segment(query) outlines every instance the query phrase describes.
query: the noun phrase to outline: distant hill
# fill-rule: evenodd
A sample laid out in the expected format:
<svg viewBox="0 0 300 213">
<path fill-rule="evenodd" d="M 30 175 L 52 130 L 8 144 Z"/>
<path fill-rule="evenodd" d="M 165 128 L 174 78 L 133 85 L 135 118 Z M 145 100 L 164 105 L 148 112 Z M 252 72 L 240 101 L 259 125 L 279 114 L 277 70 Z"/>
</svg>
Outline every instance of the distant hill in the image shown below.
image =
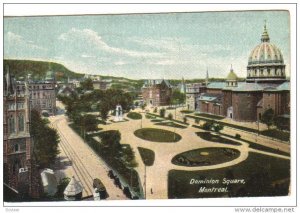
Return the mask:
<svg viewBox="0 0 300 213">
<path fill-rule="evenodd" d="M 73 78 L 80 78 L 84 76 L 84 74 L 81 74 L 73 72 L 68 69 L 64 66 L 60 64 L 53 62 L 38 61 L 26 60 L 11 60 L 5 59 L 4 62 L 4 70 L 6 73 L 6 67 L 8 64 L 11 73 L 18 79 L 18 78 L 27 76 L 27 74 L 31 74 L 34 79 L 43 79 L 45 76 L 47 71 L 52 70 L 55 74 L 57 80 L 59 81 L 63 81 L 68 79 L 68 77 Z"/>
</svg>

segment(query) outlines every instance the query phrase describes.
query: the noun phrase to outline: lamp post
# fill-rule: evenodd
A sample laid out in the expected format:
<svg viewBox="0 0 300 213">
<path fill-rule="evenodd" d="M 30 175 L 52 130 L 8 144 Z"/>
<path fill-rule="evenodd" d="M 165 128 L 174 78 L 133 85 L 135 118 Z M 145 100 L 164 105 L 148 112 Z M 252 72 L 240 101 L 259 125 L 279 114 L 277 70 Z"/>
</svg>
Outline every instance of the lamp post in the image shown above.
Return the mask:
<svg viewBox="0 0 300 213">
<path fill-rule="evenodd" d="M 144 196 L 146 201 L 147 197 L 146 186 L 146 164 L 145 166 L 145 170 L 144 174 L 145 172 L 144 181 L 144 188 L 145 192 L 144 193 L 145 195 Z"/>
</svg>

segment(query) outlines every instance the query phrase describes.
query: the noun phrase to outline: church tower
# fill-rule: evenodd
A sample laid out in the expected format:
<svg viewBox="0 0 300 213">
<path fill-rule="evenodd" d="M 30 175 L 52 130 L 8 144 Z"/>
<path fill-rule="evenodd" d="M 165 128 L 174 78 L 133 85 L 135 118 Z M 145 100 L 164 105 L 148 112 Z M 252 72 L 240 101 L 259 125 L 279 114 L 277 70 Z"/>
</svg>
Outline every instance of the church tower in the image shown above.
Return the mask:
<svg viewBox="0 0 300 213">
<path fill-rule="evenodd" d="M 13 76 L 10 75 L 9 67 L 7 67 L 4 79 L 3 116 L 4 116 L 3 123 L 3 143 L 4 183 L 10 187 L 18 191 L 21 196 L 39 197 L 38 181 L 34 179 L 38 176 L 34 173 L 37 171 L 34 167 L 33 162 L 33 142 L 30 136 L 30 106 L 28 86 L 25 82 L 25 90 L 23 89 L 24 84 L 17 84 Z"/>
</svg>

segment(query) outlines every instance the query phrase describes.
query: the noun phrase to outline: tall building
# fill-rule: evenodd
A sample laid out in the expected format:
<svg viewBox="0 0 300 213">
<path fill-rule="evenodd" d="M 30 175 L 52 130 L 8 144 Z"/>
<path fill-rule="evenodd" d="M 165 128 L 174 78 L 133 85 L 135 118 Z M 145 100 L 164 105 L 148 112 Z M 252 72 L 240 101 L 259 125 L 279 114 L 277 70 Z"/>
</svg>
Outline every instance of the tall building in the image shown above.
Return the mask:
<svg viewBox="0 0 300 213">
<path fill-rule="evenodd" d="M 167 80 L 161 79 L 152 79 L 150 80 L 146 80 L 142 88 L 142 94 L 144 103 L 151 106 L 162 106 L 169 105 L 171 100 L 172 89 L 170 84 Z"/>
<path fill-rule="evenodd" d="M 18 92 L 15 79 L 11 77 L 8 67 L 4 79 L 3 110 L 3 152 L 4 174 L 4 183 L 10 187 L 18 191 L 18 193 L 26 196 L 37 197 L 39 196 L 39 187 L 38 172 L 34 162 L 33 153 L 33 141 L 30 135 L 30 97 L 27 81 L 24 85 L 24 92 L 20 93 Z"/>
<path fill-rule="evenodd" d="M 268 109 L 273 108 L 275 116 L 280 116 L 289 117 L 290 111 L 290 83 L 286 78 L 284 61 L 280 49 L 270 42 L 270 38 L 265 24 L 261 39 L 261 43 L 254 48 L 251 52 L 248 59 L 247 74 L 246 81 L 240 83 L 232 67 L 231 68 L 225 82 L 207 82 L 206 91 L 199 98 L 199 110 L 200 112 L 213 114 L 231 118 L 237 121 L 256 121 L 261 119 L 263 113 Z"/>
<path fill-rule="evenodd" d="M 186 84 L 186 105 L 188 110 L 194 110 L 192 111 L 199 110 L 199 104 L 198 99 L 200 98 L 201 94 L 205 92 L 206 90 L 206 85 L 201 83 L 194 83 L 190 84 Z"/>
<path fill-rule="evenodd" d="M 38 80 L 40 81 L 32 80 L 30 74 L 28 77 L 28 86 L 30 97 L 30 105 L 32 109 L 37 109 L 40 113 L 45 112 L 46 112 L 50 115 L 54 115 L 56 111 L 56 83 L 55 79 L 54 74 L 52 71 L 48 71 L 44 80 Z M 16 88 L 17 94 L 24 94 L 25 92 L 25 81 L 17 81 L 16 84 Z"/>
</svg>

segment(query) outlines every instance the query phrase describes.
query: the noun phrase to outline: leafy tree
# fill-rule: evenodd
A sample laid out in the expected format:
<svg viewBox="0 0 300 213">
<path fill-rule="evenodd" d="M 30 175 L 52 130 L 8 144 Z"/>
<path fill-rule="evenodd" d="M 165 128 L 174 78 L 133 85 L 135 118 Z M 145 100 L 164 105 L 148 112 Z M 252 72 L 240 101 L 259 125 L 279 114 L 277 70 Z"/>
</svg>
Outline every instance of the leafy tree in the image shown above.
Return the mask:
<svg viewBox="0 0 300 213">
<path fill-rule="evenodd" d="M 109 103 L 108 103 L 105 101 L 101 101 L 99 105 L 99 109 L 100 115 L 102 119 L 102 121 L 106 122 L 107 118 L 108 120 L 108 115 L 111 108 L 110 109 Z"/>
<path fill-rule="evenodd" d="M 261 122 L 267 125 L 269 130 L 270 126 L 274 123 L 274 110 L 271 108 L 270 108 L 268 109 L 263 113 L 261 118 Z"/>
<path fill-rule="evenodd" d="M 95 115 L 87 114 L 80 117 L 80 124 L 79 124 L 83 130 L 83 134 L 85 137 L 85 133 L 90 131 L 94 131 L 98 130 L 98 121 Z"/>
<path fill-rule="evenodd" d="M 173 119 L 173 114 L 171 113 L 168 114 L 168 119 L 171 120 Z"/>
<path fill-rule="evenodd" d="M 290 120 L 291 119 L 280 116 L 278 116 L 274 118 L 274 125 L 280 130 L 290 130 Z"/>
<path fill-rule="evenodd" d="M 35 146 L 34 147 L 34 152 L 37 162 L 39 162 L 40 167 L 43 168 L 48 167 L 55 162 L 55 160 L 59 152 L 58 148 L 59 138 L 58 134 L 56 130 L 49 127 L 48 125 L 49 121 L 41 118 L 41 117 L 38 111 L 32 109 L 31 114 L 30 133 L 34 141 Z"/>
<path fill-rule="evenodd" d="M 206 130 L 211 130 L 211 129 L 213 126 L 213 122 L 212 121 L 208 121 L 203 124 L 203 129 Z"/>
<path fill-rule="evenodd" d="M 219 124 L 213 124 L 213 126 L 212 127 L 215 132 L 219 133 L 224 127 L 223 125 Z"/>
<path fill-rule="evenodd" d="M 160 117 L 164 118 L 165 116 L 166 110 L 163 108 L 162 107 L 159 111 Z"/>
<path fill-rule="evenodd" d="M 80 87 L 84 90 L 93 90 L 93 84 L 91 79 L 89 78 L 87 79 L 83 80 L 85 81 L 80 82 Z"/>
<path fill-rule="evenodd" d="M 181 91 L 177 89 L 172 91 L 171 100 L 171 104 L 184 104 L 185 102 L 185 94 L 180 92 Z"/>
<path fill-rule="evenodd" d="M 187 117 L 185 115 L 183 118 L 183 122 L 186 123 L 187 123 Z"/>
</svg>

